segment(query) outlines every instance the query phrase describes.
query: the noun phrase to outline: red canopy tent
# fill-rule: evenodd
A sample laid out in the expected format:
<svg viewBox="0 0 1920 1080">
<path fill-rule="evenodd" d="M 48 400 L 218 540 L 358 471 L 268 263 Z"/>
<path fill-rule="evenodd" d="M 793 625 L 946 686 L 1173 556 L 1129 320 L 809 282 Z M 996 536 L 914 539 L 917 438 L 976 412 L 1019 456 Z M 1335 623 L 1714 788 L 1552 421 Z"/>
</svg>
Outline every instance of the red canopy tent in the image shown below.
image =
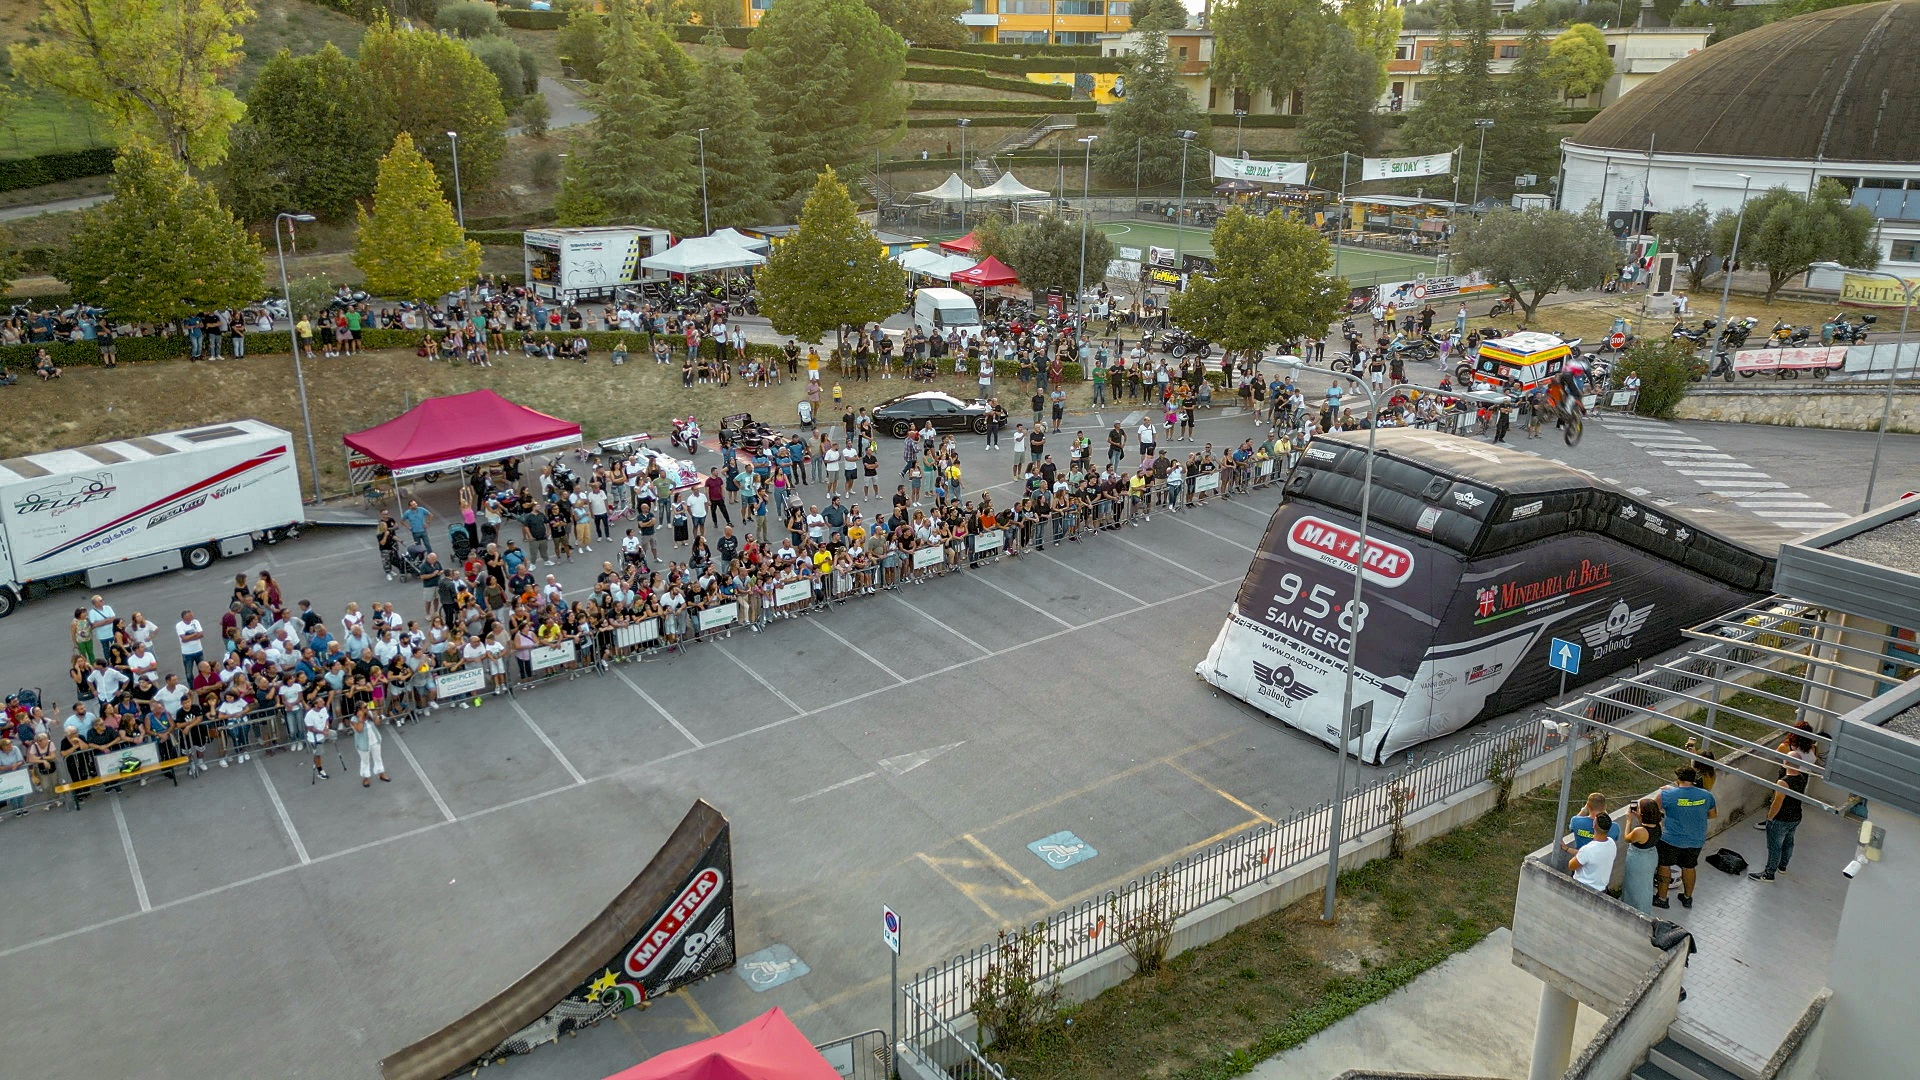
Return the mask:
<svg viewBox="0 0 1920 1080">
<path fill-rule="evenodd" d="M 839 1080 L 839 1073 L 829 1064 L 778 1007 L 730 1032 L 664 1053 L 611 1076 L 606 1080 Z"/>
<path fill-rule="evenodd" d="M 491 390 L 484 390 L 425 400 L 399 417 L 370 429 L 346 435 L 342 440 L 349 448 L 389 469 L 396 480 L 433 472 L 448 471 L 491 460 L 572 445 L 581 441 L 581 426 L 508 401 Z"/>
<path fill-rule="evenodd" d="M 954 282 L 986 287 L 1014 284 L 1019 280 L 1013 271 L 994 257 L 990 256 L 972 268 L 954 273 L 950 279 Z"/>
<path fill-rule="evenodd" d="M 970 232 L 963 237 L 953 240 L 940 242 L 938 246 L 943 250 L 956 253 L 970 254 L 978 248 L 978 242 L 974 233 Z"/>
</svg>

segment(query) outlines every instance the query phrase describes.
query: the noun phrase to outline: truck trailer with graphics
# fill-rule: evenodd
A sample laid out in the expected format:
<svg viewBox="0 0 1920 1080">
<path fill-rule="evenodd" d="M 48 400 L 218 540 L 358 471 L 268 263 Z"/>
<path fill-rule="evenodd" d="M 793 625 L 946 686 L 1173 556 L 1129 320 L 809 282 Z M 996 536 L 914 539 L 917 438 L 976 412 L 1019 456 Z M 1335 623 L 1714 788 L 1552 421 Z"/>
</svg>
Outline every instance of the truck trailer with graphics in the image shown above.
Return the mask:
<svg viewBox="0 0 1920 1080">
<path fill-rule="evenodd" d="M 8 614 L 21 602 L 59 586 L 83 581 L 95 588 L 186 567 L 204 569 L 220 557 L 250 552 L 256 537 L 295 535 L 305 515 L 290 433 L 258 421 L 238 420 L 196 428 L 0 460 L 0 618 Z"/>
<path fill-rule="evenodd" d="M 668 275 L 644 270 L 640 261 L 667 250 L 674 242 L 670 232 L 661 228 L 623 227 L 589 227 L 530 230 L 523 233 L 523 263 L 527 284 L 539 298 L 570 303 L 590 298 L 615 296 L 622 289 L 635 287 L 648 280 L 664 280 Z"/>
</svg>

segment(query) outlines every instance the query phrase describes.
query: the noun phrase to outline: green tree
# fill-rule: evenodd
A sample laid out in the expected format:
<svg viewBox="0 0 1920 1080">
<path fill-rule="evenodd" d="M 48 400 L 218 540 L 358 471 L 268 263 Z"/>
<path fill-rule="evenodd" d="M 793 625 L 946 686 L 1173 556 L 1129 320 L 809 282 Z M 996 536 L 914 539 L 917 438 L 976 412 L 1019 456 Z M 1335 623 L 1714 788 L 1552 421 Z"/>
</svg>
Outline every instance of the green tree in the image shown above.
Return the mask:
<svg viewBox="0 0 1920 1080">
<path fill-rule="evenodd" d="M 482 0 L 454 0 L 438 5 L 433 17 L 433 24 L 436 29 L 464 39 L 476 39 L 489 36 L 505 36 L 506 29 L 493 5 Z"/>
<path fill-rule="evenodd" d="M 537 61 L 529 50 L 503 35 L 467 40 L 467 49 L 483 63 L 495 79 L 503 112 L 516 112 L 527 95 L 538 89 L 538 74 Z"/>
<path fill-rule="evenodd" d="M 1576 23 L 1552 40 L 1550 47 L 1551 58 L 1547 68 L 1551 82 L 1569 97 L 1584 98 L 1603 89 L 1612 76 L 1614 66 L 1603 32 L 1591 23 Z"/>
<path fill-rule="evenodd" d="M 1186 93 L 1170 61 L 1164 32 L 1143 33 L 1138 48 L 1124 59 L 1126 97 L 1110 111 L 1106 132 L 1094 146 L 1094 170 L 1112 182 L 1132 181 L 1137 172 L 1143 183 L 1160 184 L 1181 176 L 1183 149 L 1187 152 L 1187 176 L 1205 179 L 1212 173 L 1207 149 L 1211 144 L 1211 122 Z M 1186 151 L 1176 131 L 1195 130 L 1194 147 Z"/>
<path fill-rule="evenodd" d="M 1715 254 L 1715 229 L 1716 217 L 1703 200 L 1692 205 L 1661 214 L 1658 221 L 1658 230 L 1663 250 L 1675 252 L 1687 273 L 1689 289 L 1701 289 Z"/>
<path fill-rule="evenodd" d="M 905 273 L 867 226 L 858 219 L 853 202 L 831 167 L 822 169 L 814 189 L 805 202 L 794 234 L 774 248 L 756 276 L 761 306 L 776 332 L 813 342 L 829 331 L 838 331 L 841 351 L 845 350 L 845 328 L 886 318 L 900 309 L 905 293 Z"/>
<path fill-rule="evenodd" d="M 252 85 L 245 116 L 234 132 L 231 153 L 224 167 L 228 203 L 244 221 L 262 221 L 281 211 L 308 212 L 328 220 L 344 220 L 373 189 L 376 166 L 384 147 L 381 134 L 365 121 L 373 102 L 370 87 L 358 67 L 329 42 L 316 52 L 296 58 L 284 49 L 267 62 Z"/>
<path fill-rule="evenodd" d="M 1616 375 L 1622 382 L 1629 375 L 1638 375 L 1641 385 L 1635 403 L 1635 411 L 1640 415 L 1661 418 L 1671 418 L 1676 407 L 1686 393 L 1699 364 L 1691 344 L 1663 335 L 1653 335 L 1639 339 L 1625 351 L 1618 364 Z"/>
<path fill-rule="evenodd" d="M 555 209 L 562 225 L 641 224 L 665 228 L 683 234 L 698 232 L 700 221 L 696 139 L 675 125 L 675 97 L 658 87 L 650 72 L 665 73 L 628 0 L 612 0 L 600 69 L 601 80 L 588 102 L 597 116 L 568 159 Z"/>
<path fill-rule="evenodd" d="M 739 0 L 695 0 L 692 6 L 694 15 L 700 25 L 712 27 L 736 27 L 741 25 Z"/>
<path fill-rule="evenodd" d="M 1450 151 L 1475 140 L 1474 119 L 1493 117 L 1497 93 L 1491 79 L 1493 14 L 1488 0 L 1446 0 L 1439 11 L 1439 39 L 1433 47 L 1431 68 L 1436 77 L 1429 82 L 1427 94 L 1412 111 L 1402 130 L 1402 139 L 1409 151 L 1422 154 Z"/>
<path fill-rule="evenodd" d="M 1614 237 L 1594 208 L 1578 213 L 1555 210 L 1518 211 L 1497 208 L 1466 224 L 1455 239 L 1454 250 L 1459 266 L 1484 271 L 1524 308 L 1526 321 L 1532 321 L 1539 304 L 1546 296 L 1561 289 L 1594 287 L 1615 270 L 1617 253 Z"/>
<path fill-rule="evenodd" d="M 1557 140 L 1552 126 L 1559 120 L 1560 95 L 1547 74 L 1550 44 L 1543 34 L 1544 5 L 1535 5 L 1527 10 L 1528 29 L 1512 72 L 1502 80 L 1492 78 L 1494 14 L 1489 0 L 1450 0 L 1441 11 L 1441 36 L 1432 63 L 1437 74 L 1425 99 L 1416 107 L 1402 131 L 1408 149 L 1417 153 L 1440 153 L 1464 148 L 1467 158 L 1460 168 L 1478 170 L 1484 188 L 1503 191 L 1517 175 L 1549 176 L 1557 169 Z M 1475 119 L 1491 119 L 1494 125 L 1485 132 L 1484 155 Z"/>
<path fill-rule="evenodd" d="M 245 112 L 242 103 L 224 83 L 237 69 L 242 56 L 240 31 L 255 15 L 244 0 L 47 0 L 27 42 L 10 45 L 12 70 L 30 84 L 62 93 L 92 105 L 119 133 L 146 135 L 183 161 L 200 167 L 217 163 L 226 157 L 229 131 Z"/>
<path fill-rule="evenodd" d="M 1810 197 L 1783 187 L 1774 187 L 1747 202 L 1738 256 L 1738 264 L 1763 266 L 1770 280 L 1764 297 L 1769 303 L 1785 283 L 1808 272 L 1813 262 L 1831 260 L 1850 267 L 1874 269 L 1880 257 L 1872 236 L 1876 220 L 1869 209 L 1851 206 L 1846 190 L 1833 180 L 1825 178 Z M 1722 214 L 1715 224 L 1715 252 L 1728 254 L 1736 224 L 1735 215 Z"/>
<path fill-rule="evenodd" d="M 586 7 L 578 7 L 568 13 L 566 20 L 556 35 L 556 49 L 563 63 L 575 76 L 588 81 L 597 81 L 599 64 L 602 53 L 601 39 L 605 21 L 599 14 Z"/>
<path fill-rule="evenodd" d="M 879 16 L 883 23 L 917 46 L 935 47 L 962 44 L 968 40 L 967 31 L 958 23 L 958 16 L 970 9 L 970 0 L 865 0 Z"/>
<path fill-rule="evenodd" d="M 1343 152 L 1363 157 L 1373 151 L 1379 131 L 1373 108 L 1378 94 L 1370 70 L 1371 56 L 1357 48 L 1350 32 L 1342 23 L 1330 27 L 1326 42 L 1309 77 L 1305 93 L 1305 114 L 1300 123 L 1300 149 L 1321 177 L 1321 187 L 1331 187 L 1326 178 L 1339 176 L 1338 156 Z"/>
<path fill-rule="evenodd" d="M 241 223 L 221 205 L 212 186 L 191 176 L 183 163 L 142 136 L 130 136 L 116 160 L 111 200 L 83 213 L 66 246 L 54 259 L 53 276 L 67 283 L 76 300 L 110 309 L 115 318 L 138 322 L 168 322 L 201 311 L 250 303 L 262 296 L 263 261 L 261 249 Z"/>
<path fill-rule="evenodd" d="M 544 93 L 536 92 L 527 97 L 521 104 L 519 113 L 524 133 L 532 138 L 544 139 L 548 133 L 551 119 L 550 105 Z"/>
<path fill-rule="evenodd" d="M 1215 33 L 1215 48 L 1211 68 L 1213 80 L 1244 90 L 1289 93 L 1302 83 L 1321 46 L 1329 20 L 1321 0 L 1218 0 L 1212 7 L 1211 24 Z"/>
<path fill-rule="evenodd" d="M 409 30 L 381 21 L 369 27 L 362 39 L 357 63 L 373 93 L 372 123 L 385 144 L 402 131 L 431 162 L 446 191 L 452 191 L 452 144 L 445 133 L 458 132 L 461 181 L 467 189 L 485 184 L 492 177 L 505 150 L 506 113 L 501 100 L 500 83 L 488 67 L 461 42 L 435 33 Z"/>
<path fill-rule="evenodd" d="M 1090 229 L 1085 234 L 1085 261 L 1081 259 L 1082 232 L 1080 227 L 1069 223 L 1057 215 L 1046 215 L 1030 222 L 1025 222 L 1006 230 L 1004 256 L 996 255 L 1018 274 L 1021 284 L 1037 295 L 1055 287 L 1074 297 L 1082 280 L 1096 285 L 1105 280 L 1106 268 L 1115 257 L 1114 245 L 1104 233 Z"/>
<path fill-rule="evenodd" d="M 863 157 L 867 149 L 903 130 L 907 97 L 900 85 L 905 75 L 906 44 L 861 0 L 781 0 L 772 6 L 752 33 L 742 70 L 758 104 L 771 140 L 776 169 L 776 195 L 783 199 L 797 194 L 822 165 L 845 165 Z"/>
<path fill-rule="evenodd" d="M 711 222 L 715 228 L 769 223 L 775 213 L 771 198 L 774 188 L 773 159 L 768 137 L 761 128 L 751 92 L 735 64 L 715 49 L 701 62 L 693 91 L 686 95 L 675 125 L 680 132 L 704 132 L 705 184 Z"/>
<path fill-rule="evenodd" d="M 403 131 L 396 136 L 391 151 L 380 161 L 372 213 L 360 211 L 352 261 L 363 273 L 367 290 L 376 295 L 401 299 L 430 300 L 466 286 L 479 273 L 481 246 L 464 236 L 442 191 L 431 162 L 417 151 L 410 135 Z"/>
<path fill-rule="evenodd" d="M 1528 27 L 1521 44 L 1521 53 L 1507 79 L 1497 81 L 1492 115 L 1497 123 L 1488 133 L 1483 182 L 1495 189 L 1505 189 L 1520 175 L 1533 175 L 1537 184 L 1557 171 L 1559 163 L 1558 138 L 1553 127 L 1559 121 L 1564 99 L 1549 70 L 1551 58 L 1542 9 L 1527 12 Z"/>
<path fill-rule="evenodd" d="M 1387 84 L 1387 66 L 1392 57 L 1402 25 L 1403 9 L 1390 0 L 1341 0 L 1339 7 L 1340 20 L 1351 33 L 1354 46 L 1373 61 L 1372 92 L 1375 100 Z"/>
<path fill-rule="evenodd" d="M 1183 0 L 1133 0 L 1130 21 L 1131 29 L 1141 31 L 1164 31 L 1182 29 L 1188 25 L 1189 14 Z"/>
<path fill-rule="evenodd" d="M 1214 274 L 1209 278 L 1194 275 L 1185 291 L 1171 299 L 1170 315 L 1177 323 L 1232 350 L 1260 351 L 1272 344 L 1324 333 L 1350 293 L 1345 279 L 1331 277 L 1332 254 L 1329 244 L 1313 227 L 1275 215 L 1253 217 L 1237 206 L 1223 217 L 1213 232 Z"/>
</svg>

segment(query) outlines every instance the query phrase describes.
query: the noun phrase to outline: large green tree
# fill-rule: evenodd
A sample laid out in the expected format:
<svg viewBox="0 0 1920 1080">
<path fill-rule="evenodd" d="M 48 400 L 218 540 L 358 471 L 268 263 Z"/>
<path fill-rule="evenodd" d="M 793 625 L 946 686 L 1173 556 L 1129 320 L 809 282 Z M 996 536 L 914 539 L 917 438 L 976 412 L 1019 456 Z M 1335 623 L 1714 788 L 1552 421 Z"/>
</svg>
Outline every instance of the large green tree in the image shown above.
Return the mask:
<svg viewBox="0 0 1920 1080">
<path fill-rule="evenodd" d="M 883 23 L 917 46 L 937 47 L 961 44 L 968 40 L 966 30 L 958 23 L 958 16 L 970 9 L 970 0 L 865 0 L 879 16 Z"/>
<path fill-rule="evenodd" d="M 666 74 L 646 34 L 649 24 L 634 15 L 629 0 L 612 0 L 599 72 L 601 79 L 588 103 L 597 116 L 568 159 L 555 210 L 564 225 L 639 224 L 661 227 L 683 234 L 699 232 L 700 214 L 695 137 L 675 124 L 676 95 L 656 82 Z M 729 122 L 750 122 L 750 115 Z"/>
<path fill-rule="evenodd" d="M 1345 280 L 1331 276 L 1332 254 L 1329 244 L 1313 227 L 1275 215 L 1254 216 L 1237 207 L 1224 216 L 1213 232 L 1214 272 L 1210 277 L 1192 276 L 1185 291 L 1171 299 L 1170 314 L 1177 324 L 1234 350 L 1262 351 L 1269 345 L 1324 333 L 1350 292 Z"/>
<path fill-rule="evenodd" d="M 198 166 L 214 164 L 226 157 L 229 131 L 245 108 L 226 84 L 242 60 L 240 29 L 255 17 L 245 0 L 46 0 L 28 41 L 9 46 L 13 71 L 28 82 L 89 103 L 120 133 L 145 135 L 183 161 Z"/>
<path fill-rule="evenodd" d="M 831 331 L 837 331 L 844 352 L 846 327 L 883 319 L 899 310 L 905 295 L 905 273 L 866 224 L 860 221 L 846 188 L 830 167 L 824 168 L 803 207 L 796 231 L 773 249 L 756 276 L 761 308 L 776 332 L 810 342 Z"/>
<path fill-rule="evenodd" d="M 1614 65 L 1602 30 L 1590 23 L 1576 23 L 1554 38 L 1550 45 L 1551 58 L 1547 68 L 1552 82 L 1570 97 L 1583 98 L 1603 89 L 1613 74 Z"/>
<path fill-rule="evenodd" d="M 500 85 L 491 70 L 460 41 L 436 33 L 400 28 L 383 21 L 370 25 L 361 42 L 358 63 L 374 96 L 371 121 L 385 143 L 403 131 L 431 162 L 446 191 L 452 192 L 452 143 L 446 132 L 458 133 L 459 170 L 463 188 L 479 187 L 492 177 L 505 150 L 506 114 L 501 100 Z"/>
<path fill-rule="evenodd" d="M 1454 241 L 1454 253 L 1460 266 L 1485 272 L 1524 308 L 1526 321 L 1532 321 L 1539 303 L 1548 295 L 1563 288 L 1592 288 L 1607 278 L 1616 268 L 1617 246 L 1601 215 L 1592 209 L 1577 213 L 1554 210 L 1519 211 L 1497 208 L 1464 225 Z"/>
<path fill-rule="evenodd" d="M 771 199 L 774 188 L 773 159 L 768 137 L 761 127 L 751 92 L 736 65 L 715 49 L 701 62 L 693 91 L 687 94 L 674 125 L 683 133 L 698 133 L 704 129 L 704 174 L 710 221 L 715 228 L 769 223 L 775 213 Z"/>
<path fill-rule="evenodd" d="M 1131 7 L 1130 25 L 1132 30 L 1147 31 L 1162 31 L 1182 29 L 1187 26 L 1189 15 L 1183 0 L 1133 0 Z"/>
<path fill-rule="evenodd" d="M 1551 68 L 1551 43 L 1545 35 L 1544 8 L 1536 12 L 1527 12 L 1528 27 L 1520 46 L 1521 53 L 1507 78 L 1497 81 L 1493 115 L 1497 123 L 1488 133 L 1483 182 L 1497 189 L 1513 183 L 1518 176 L 1529 175 L 1535 178 L 1530 186 L 1543 185 L 1558 170 L 1559 152 L 1554 126 L 1559 121 L 1564 99 Z"/>
<path fill-rule="evenodd" d="M 1551 176 L 1557 166 L 1557 141 L 1552 125 L 1559 119 L 1561 95 L 1549 76 L 1550 42 L 1543 36 L 1545 7 L 1537 4 L 1526 13 L 1528 28 L 1512 71 L 1503 78 L 1493 78 L 1494 51 L 1492 37 L 1497 24 L 1490 0 L 1448 0 L 1441 10 L 1440 38 L 1431 63 L 1437 76 L 1401 131 L 1408 150 L 1424 154 L 1463 149 L 1465 156 L 1459 166 L 1469 178 L 1477 170 L 1483 190 L 1505 191 L 1517 175 Z M 1484 153 L 1476 119 L 1493 120 L 1484 133 Z"/>
<path fill-rule="evenodd" d="M 1285 95 L 1302 84 L 1325 38 L 1329 15 L 1320 0 L 1217 0 L 1212 9 L 1211 22 L 1216 39 L 1210 74 L 1214 80 L 1243 90 L 1276 92 Z"/>
<path fill-rule="evenodd" d="M 1305 115 L 1300 122 L 1300 148 L 1320 178 L 1320 187 L 1333 189 L 1339 177 L 1341 152 L 1363 157 L 1373 151 L 1379 130 L 1373 109 L 1378 93 L 1372 73 L 1372 57 L 1356 47 L 1351 32 L 1341 23 L 1330 27 L 1324 46 L 1308 78 L 1305 95 Z"/>
<path fill-rule="evenodd" d="M 328 220 L 344 220 L 373 188 L 377 163 L 385 147 L 381 133 L 365 121 L 372 107 L 372 93 L 358 66 L 329 42 L 316 52 L 296 58 L 283 49 L 266 64 L 252 86 L 244 119 L 234 132 L 225 172 L 228 203 L 243 220 L 261 221 L 281 211 L 308 212 Z"/>
<path fill-rule="evenodd" d="M 1372 60 L 1372 80 L 1373 94 L 1376 99 L 1387 84 L 1387 66 L 1393 55 L 1402 25 L 1403 9 L 1392 0 L 1341 0 L 1339 13 L 1340 21 L 1351 33 L 1354 45 Z"/>
<path fill-rule="evenodd" d="M 770 8 L 750 36 L 751 46 L 742 62 L 743 72 L 758 104 L 775 156 L 778 197 L 796 196 L 823 165 L 844 165 L 861 159 L 869 148 L 903 131 L 907 97 L 900 85 L 905 75 L 906 42 L 861 0 L 780 0 Z"/>
<path fill-rule="evenodd" d="M 1834 261 L 1853 268 L 1874 269 L 1880 255 L 1872 237 L 1876 221 L 1868 208 L 1851 206 L 1846 190 L 1828 178 L 1809 196 L 1784 187 L 1774 187 L 1747 202 L 1738 255 L 1739 265 L 1763 267 L 1769 279 L 1765 299 L 1770 302 L 1781 287 L 1807 271 L 1815 261 Z M 1716 222 L 1715 249 L 1720 254 L 1729 254 L 1736 222 L 1735 215 L 1722 215 Z"/>
<path fill-rule="evenodd" d="M 1462 145 L 1475 142 L 1475 118 L 1494 118 L 1497 92 L 1491 77 L 1493 16 L 1488 0 L 1445 0 L 1439 12 L 1439 33 L 1429 65 L 1436 77 L 1429 82 L 1426 96 L 1415 106 L 1402 129 L 1402 140 L 1409 151 L 1422 154 L 1451 151 Z"/>
<path fill-rule="evenodd" d="M 212 186 L 191 176 L 182 162 L 140 135 L 130 136 L 116 160 L 112 200 L 83 212 L 66 246 L 54 259 L 54 276 L 68 284 L 76 300 L 108 308 L 116 319 L 144 322 L 167 322 L 198 312 L 256 302 L 262 294 L 263 262 L 261 249 L 241 223 L 221 205 Z"/>
<path fill-rule="evenodd" d="M 1085 234 L 1085 261 L 1081 257 L 1083 235 L 1081 226 L 1069 223 L 1057 215 L 1046 215 L 1006 229 L 1003 260 L 1017 274 L 1022 285 L 1037 295 L 1055 287 L 1074 297 L 1082 280 L 1096 286 L 1105 280 L 1106 268 L 1115 257 L 1114 245 L 1104 233 L 1089 228 Z"/>
<path fill-rule="evenodd" d="M 466 286 L 478 275 L 481 255 L 480 244 L 465 238 L 442 191 L 430 161 L 418 152 L 410 135 L 401 131 L 379 166 L 372 213 L 361 210 L 352 259 L 364 276 L 367 290 L 378 296 L 429 301 Z"/>
<path fill-rule="evenodd" d="M 1186 168 L 1189 179 L 1210 177 L 1211 124 L 1207 116 L 1196 106 L 1180 82 L 1169 56 L 1164 32 L 1142 33 L 1137 49 L 1125 58 L 1125 98 L 1111 110 L 1105 133 L 1094 146 L 1094 170 L 1112 182 L 1131 182 L 1137 174 L 1143 183 L 1160 184 L 1181 176 L 1183 149 L 1188 155 Z M 1176 133 L 1184 129 L 1196 132 L 1190 151 Z"/>
<path fill-rule="evenodd" d="M 1703 200 L 1692 205 L 1663 213 L 1659 217 L 1657 226 L 1663 251 L 1673 251 L 1686 271 L 1689 289 L 1700 290 L 1715 255 L 1715 216 Z"/>
<path fill-rule="evenodd" d="M 569 12 L 565 22 L 556 35 L 556 46 L 560 58 L 573 74 L 588 81 L 597 81 L 599 64 L 602 53 L 601 38 L 605 19 L 589 7 L 579 6 Z"/>
</svg>

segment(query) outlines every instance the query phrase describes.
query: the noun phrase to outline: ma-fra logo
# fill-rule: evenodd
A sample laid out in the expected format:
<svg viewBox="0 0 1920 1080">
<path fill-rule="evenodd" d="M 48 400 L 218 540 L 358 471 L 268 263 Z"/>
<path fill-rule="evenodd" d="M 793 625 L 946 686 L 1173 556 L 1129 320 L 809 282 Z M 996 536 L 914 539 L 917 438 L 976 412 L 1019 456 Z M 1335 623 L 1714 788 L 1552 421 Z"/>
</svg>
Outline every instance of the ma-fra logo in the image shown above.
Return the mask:
<svg viewBox="0 0 1920 1080">
<path fill-rule="evenodd" d="M 668 948 L 679 935 L 700 916 L 720 892 L 724 877 L 717 868 L 709 867 L 701 870 L 656 922 L 638 941 L 625 960 L 625 970 L 634 978 L 644 977 L 667 953 Z"/>
<path fill-rule="evenodd" d="M 1360 561 L 1365 579 L 1386 587 L 1398 587 L 1410 577 L 1414 564 L 1414 555 L 1408 550 L 1373 537 L 1366 539 L 1364 559 L 1360 535 L 1353 529 L 1307 514 L 1294 523 L 1287 536 L 1287 546 L 1295 553 L 1341 570 L 1350 571 Z"/>
<path fill-rule="evenodd" d="M 107 499 L 117 490 L 110 471 L 89 476 L 73 476 L 27 493 L 14 504 L 16 514 L 43 513 L 56 517 L 84 505 Z"/>
</svg>

